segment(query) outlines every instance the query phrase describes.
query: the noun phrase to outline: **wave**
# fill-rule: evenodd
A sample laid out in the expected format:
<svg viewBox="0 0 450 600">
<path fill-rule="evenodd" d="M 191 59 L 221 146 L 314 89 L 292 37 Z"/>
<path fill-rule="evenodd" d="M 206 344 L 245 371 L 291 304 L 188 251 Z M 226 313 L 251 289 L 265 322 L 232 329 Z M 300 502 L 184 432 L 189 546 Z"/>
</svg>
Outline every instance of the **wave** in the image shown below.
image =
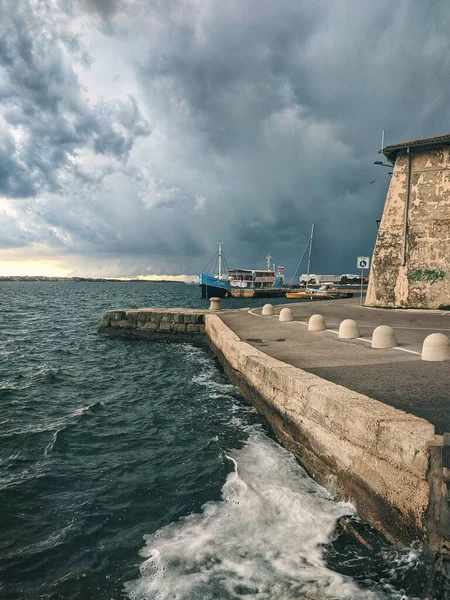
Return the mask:
<svg viewBox="0 0 450 600">
<path fill-rule="evenodd" d="M 39 460 L 30 466 L 21 469 L 19 472 L 5 475 L 0 477 L 0 491 L 21 486 L 30 481 L 35 480 L 45 475 L 46 469 L 44 460 Z M 10 458 L 11 462 L 19 460 L 17 455 Z"/>
<path fill-rule="evenodd" d="M 73 422 L 73 418 L 81 416 L 98 406 L 104 406 L 104 402 L 95 402 L 91 404 L 80 406 L 67 415 L 55 419 L 46 423 L 42 423 L 35 425 L 28 425 L 24 427 L 20 425 L 15 428 L 12 428 L 0 434 L 0 438 L 13 438 L 18 436 L 33 435 L 51 432 L 60 431 L 69 425 Z M 5 421 L 0 423 L 0 425 L 8 423 Z"/>
<path fill-rule="evenodd" d="M 217 600 L 246 599 L 271 600 L 330 599 L 373 600 L 384 597 L 372 591 L 360 589 L 354 581 L 329 569 L 324 562 L 323 546 L 330 539 L 339 517 L 355 513 L 352 505 L 334 501 L 326 491 L 309 478 L 293 456 L 261 433 L 253 432 L 242 449 L 233 451 L 226 456 L 234 466 L 222 489 L 222 501 L 205 503 L 200 514 L 194 514 L 144 537 L 147 546 L 140 553 L 146 560 L 140 565 L 140 578 L 125 584 L 125 590 L 131 600 L 157 599 L 162 600 Z"/>
<path fill-rule="evenodd" d="M 0 391 L 5 392 L 24 391 L 34 386 L 38 383 L 49 384 L 55 383 L 64 380 L 64 374 L 61 368 L 45 364 L 30 369 L 22 373 L 17 374 L 12 380 L 7 380 L 0 385 Z"/>
<path fill-rule="evenodd" d="M 47 461 L 53 452 L 60 433 L 75 423 L 75 420 L 99 406 L 103 406 L 103 402 L 96 402 L 79 407 L 67 415 L 49 422 L 35 425 L 19 426 L 0 432 L 0 439 L 3 443 L 12 442 L 14 446 L 20 445 L 19 449 L 10 455 L 0 459 L 0 466 L 2 471 L 0 475 L 0 490 L 17 487 L 29 481 L 43 476 L 47 471 Z M 37 438 L 32 450 L 33 456 L 32 465 L 29 458 L 30 450 L 26 442 L 30 438 Z M 12 473 L 8 472 L 11 466 L 19 466 L 19 470 Z"/>
<path fill-rule="evenodd" d="M 84 405 L 76 409 L 71 413 L 70 412 L 69 418 L 72 417 L 82 416 L 85 413 L 96 407 L 100 406 L 104 406 L 104 402 L 100 401 L 101 402 L 95 402 L 89 405 Z"/>
<path fill-rule="evenodd" d="M 74 525 L 76 519 L 72 519 L 66 526 L 53 532 L 45 538 L 38 542 L 21 547 L 7 554 L 7 558 L 34 556 L 39 553 L 56 547 L 62 544 L 65 540 L 69 532 Z"/>
</svg>

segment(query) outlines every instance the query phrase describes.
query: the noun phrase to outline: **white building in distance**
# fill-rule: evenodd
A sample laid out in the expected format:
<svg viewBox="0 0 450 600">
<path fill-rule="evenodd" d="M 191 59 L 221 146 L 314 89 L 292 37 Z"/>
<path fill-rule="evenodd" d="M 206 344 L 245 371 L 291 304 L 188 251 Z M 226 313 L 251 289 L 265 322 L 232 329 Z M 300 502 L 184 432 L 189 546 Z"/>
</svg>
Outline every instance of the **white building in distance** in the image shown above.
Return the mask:
<svg viewBox="0 0 450 600">
<path fill-rule="evenodd" d="M 311 274 L 308 275 L 303 273 L 300 277 L 300 283 L 315 284 L 317 285 L 326 282 L 340 283 L 342 275 L 327 275 Z"/>
<path fill-rule="evenodd" d="M 302 274 L 300 277 L 300 283 L 303 283 L 313 285 L 319 285 L 326 282 L 340 283 L 344 277 L 347 281 L 354 280 L 360 281 L 360 274 L 351 274 L 329 275 L 310 274 L 312 273 L 308 274 Z"/>
</svg>

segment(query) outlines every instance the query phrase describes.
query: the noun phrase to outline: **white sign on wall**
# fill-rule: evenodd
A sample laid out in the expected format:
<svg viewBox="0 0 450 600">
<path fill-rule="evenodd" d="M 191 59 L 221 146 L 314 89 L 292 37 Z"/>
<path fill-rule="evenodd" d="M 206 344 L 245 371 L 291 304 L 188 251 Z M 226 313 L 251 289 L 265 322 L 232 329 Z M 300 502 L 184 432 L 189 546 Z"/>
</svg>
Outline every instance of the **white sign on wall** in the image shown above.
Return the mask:
<svg viewBox="0 0 450 600">
<path fill-rule="evenodd" d="M 357 258 L 357 269 L 361 270 L 368 269 L 369 269 L 370 262 L 370 258 L 365 256 L 360 256 L 358 257 Z"/>
</svg>

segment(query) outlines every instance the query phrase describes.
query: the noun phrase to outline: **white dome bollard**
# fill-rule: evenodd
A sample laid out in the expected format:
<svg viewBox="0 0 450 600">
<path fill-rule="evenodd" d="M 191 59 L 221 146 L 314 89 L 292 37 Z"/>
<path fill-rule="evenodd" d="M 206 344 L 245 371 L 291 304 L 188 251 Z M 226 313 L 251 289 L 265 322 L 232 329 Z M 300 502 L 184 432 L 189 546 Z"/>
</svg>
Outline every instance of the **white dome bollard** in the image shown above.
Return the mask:
<svg viewBox="0 0 450 600">
<path fill-rule="evenodd" d="M 293 321 L 294 319 L 292 311 L 290 308 L 282 308 L 279 315 L 279 320 L 280 322 L 284 322 Z"/>
<path fill-rule="evenodd" d="M 427 336 L 424 341 L 423 344 L 421 359 L 425 361 L 445 361 L 450 360 L 450 340 L 446 335 L 439 333 L 434 333 Z"/>
<path fill-rule="evenodd" d="M 221 310 L 220 302 L 220 298 L 218 297 L 211 297 L 210 300 L 210 305 L 209 310 L 215 311 L 220 310 Z"/>
<path fill-rule="evenodd" d="M 260 313 L 264 316 L 269 316 L 274 315 L 274 309 L 273 305 L 269 303 L 270 304 L 266 304 L 263 306 L 262 313 Z"/>
<path fill-rule="evenodd" d="M 360 334 L 359 328 L 355 320 L 350 319 L 346 319 L 341 322 L 339 329 L 339 333 L 338 337 L 342 339 L 350 339 L 359 338 Z"/>
<path fill-rule="evenodd" d="M 398 344 L 394 330 L 390 327 L 385 325 L 381 325 L 376 328 L 373 332 L 372 337 L 372 348 L 379 349 L 396 347 Z"/>
<path fill-rule="evenodd" d="M 319 314 L 315 314 L 310 317 L 308 325 L 308 330 L 311 331 L 322 331 L 327 329 L 325 321 L 323 316 Z"/>
</svg>

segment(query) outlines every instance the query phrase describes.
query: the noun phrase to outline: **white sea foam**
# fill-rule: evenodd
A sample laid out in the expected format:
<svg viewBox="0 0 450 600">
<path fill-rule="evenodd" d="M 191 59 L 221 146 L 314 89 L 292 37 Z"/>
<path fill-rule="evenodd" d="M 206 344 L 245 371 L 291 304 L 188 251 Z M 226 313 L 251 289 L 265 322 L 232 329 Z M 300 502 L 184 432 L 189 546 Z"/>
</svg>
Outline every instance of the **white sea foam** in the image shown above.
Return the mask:
<svg viewBox="0 0 450 600">
<path fill-rule="evenodd" d="M 98 404 L 96 403 L 92 403 L 94 404 L 82 406 L 73 411 L 70 415 L 72 417 L 76 416 L 80 416 L 91 409 L 94 406 Z"/>
<path fill-rule="evenodd" d="M 225 383 L 222 381 L 216 381 L 213 377 L 216 373 L 212 365 L 209 369 L 205 364 L 200 373 L 192 377 L 192 382 L 204 387 L 212 391 L 218 391 L 222 393 L 226 391 L 230 392 L 235 390 L 235 387 L 231 384 Z"/>
<path fill-rule="evenodd" d="M 372 600 L 383 597 L 369 591 L 360 589 L 352 580 L 330 570 L 324 563 L 321 546 L 329 540 L 339 516 L 355 512 L 351 505 L 334 501 L 326 491 L 309 478 L 290 454 L 261 433 L 254 431 L 243 449 L 231 451 L 229 457 L 234 467 L 222 489 L 222 501 L 205 503 L 201 514 L 192 515 L 145 537 L 147 546 L 140 553 L 146 560 L 140 565 L 140 578 L 125 585 L 129 598 L 136 600 L 229 600 L 233 599 L 260 600 L 307 600 L 331 599 Z"/>
<path fill-rule="evenodd" d="M 195 364 L 195 369 L 200 369 L 198 373 L 192 377 L 192 382 L 205 388 L 212 393 L 223 393 L 235 391 L 235 386 L 222 380 L 218 380 L 217 376 L 218 374 L 217 367 L 214 361 L 205 354 L 204 350 L 188 344 L 184 344 L 183 348 L 186 358 L 192 360 Z"/>
</svg>

